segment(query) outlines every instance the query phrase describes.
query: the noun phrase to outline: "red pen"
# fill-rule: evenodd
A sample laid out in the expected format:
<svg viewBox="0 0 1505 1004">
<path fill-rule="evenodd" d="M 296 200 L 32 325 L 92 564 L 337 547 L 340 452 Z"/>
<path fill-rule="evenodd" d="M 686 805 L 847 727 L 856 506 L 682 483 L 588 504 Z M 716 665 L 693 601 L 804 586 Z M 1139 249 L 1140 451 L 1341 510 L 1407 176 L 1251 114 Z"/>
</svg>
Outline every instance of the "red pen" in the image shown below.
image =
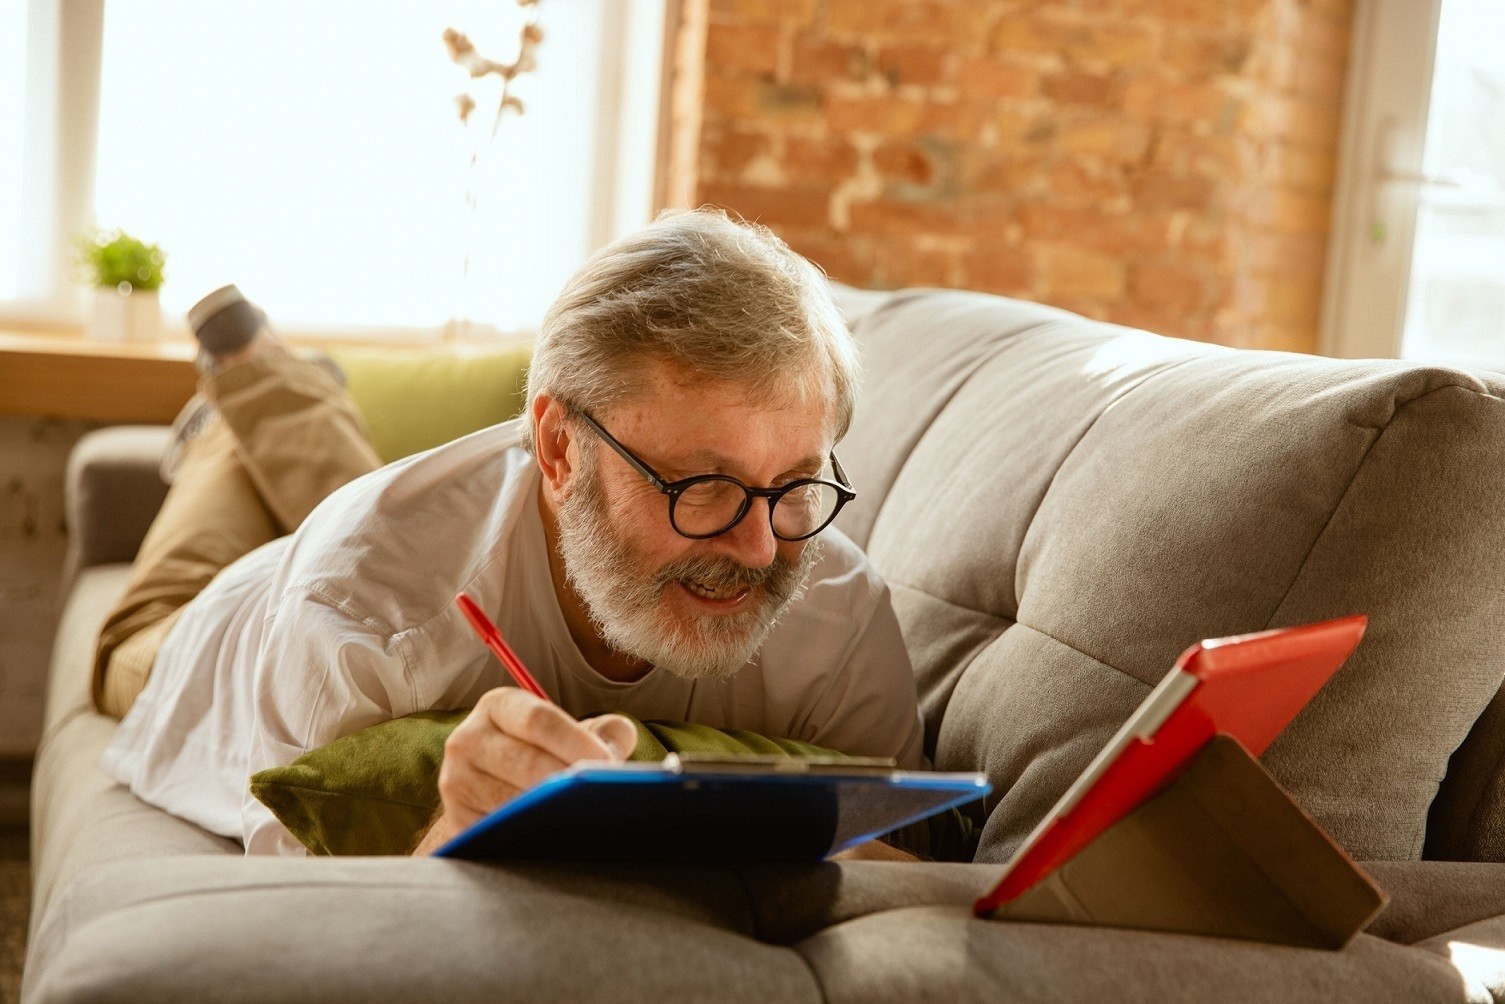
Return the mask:
<svg viewBox="0 0 1505 1004">
<path fill-rule="evenodd" d="M 496 654 L 509 673 L 521 688 L 546 701 L 551 700 L 503 638 L 498 629 L 470 597 L 462 592 L 456 598 L 457 603 L 476 632 L 490 649 Z"/>
</svg>

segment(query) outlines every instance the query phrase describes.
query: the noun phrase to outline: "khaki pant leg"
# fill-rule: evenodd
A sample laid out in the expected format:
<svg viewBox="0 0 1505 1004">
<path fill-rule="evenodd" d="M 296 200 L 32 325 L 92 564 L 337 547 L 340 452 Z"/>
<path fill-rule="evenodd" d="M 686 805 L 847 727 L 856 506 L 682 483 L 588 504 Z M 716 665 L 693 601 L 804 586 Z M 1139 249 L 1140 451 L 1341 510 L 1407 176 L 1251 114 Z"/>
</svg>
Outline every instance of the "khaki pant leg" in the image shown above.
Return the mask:
<svg viewBox="0 0 1505 1004">
<path fill-rule="evenodd" d="M 220 570 L 260 545 L 294 530 L 317 504 L 343 484 L 380 466 L 363 421 L 347 392 L 322 367 L 291 356 L 272 354 L 251 358 L 202 381 L 201 388 L 219 412 L 186 448 L 182 464 L 138 554 L 124 594 L 102 629 L 96 653 L 93 693 L 97 708 L 122 717 L 145 685 L 157 651 L 183 607 L 203 590 Z"/>
<path fill-rule="evenodd" d="M 270 354 L 254 357 L 206 380 L 202 388 L 234 435 L 240 459 L 263 501 L 286 533 L 294 531 L 313 508 L 337 488 L 381 466 L 362 417 L 346 390 L 322 367 L 290 355 Z"/>
<path fill-rule="evenodd" d="M 139 550 L 122 597 L 106 621 L 97 645 L 93 691 L 96 707 L 109 714 L 122 717 L 146 682 L 158 646 L 178 611 L 193 598 L 228 564 L 281 533 L 242 465 L 230 429 L 216 415 L 188 446 L 176 477 Z"/>
</svg>

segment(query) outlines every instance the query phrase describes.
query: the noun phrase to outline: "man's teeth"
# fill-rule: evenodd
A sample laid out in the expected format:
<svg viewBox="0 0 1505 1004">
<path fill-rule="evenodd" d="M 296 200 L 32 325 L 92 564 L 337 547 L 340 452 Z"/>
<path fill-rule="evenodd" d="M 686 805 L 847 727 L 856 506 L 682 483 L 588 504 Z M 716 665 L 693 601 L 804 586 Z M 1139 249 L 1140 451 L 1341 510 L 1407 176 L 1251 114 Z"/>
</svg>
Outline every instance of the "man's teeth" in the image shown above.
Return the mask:
<svg viewBox="0 0 1505 1004">
<path fill-rule="evenodd" d="M 744 590 L 737 586 L 727 587 L 717 590 L 693 580 L 684 580 L 684 586 L 695 594 L 708 599 L 730 599 Z"/>
</svg>

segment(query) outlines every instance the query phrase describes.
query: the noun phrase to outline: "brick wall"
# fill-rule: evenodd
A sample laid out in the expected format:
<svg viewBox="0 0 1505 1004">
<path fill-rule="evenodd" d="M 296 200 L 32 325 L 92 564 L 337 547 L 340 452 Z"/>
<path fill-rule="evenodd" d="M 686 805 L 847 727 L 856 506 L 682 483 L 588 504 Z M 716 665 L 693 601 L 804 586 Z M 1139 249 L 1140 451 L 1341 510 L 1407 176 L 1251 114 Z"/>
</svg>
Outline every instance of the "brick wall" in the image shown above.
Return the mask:
<svg viewBox="0 0 1505 1004">
<path fill-rule="evenodd" d="M 703 67 L 677 76 L 678 100 L 695 108 L 694 120 L 681 110 L 673 191 L 681 203 L 718 203 L 767 224 L 838 279 L 863 286 L 955 285 L 1041 300 L 1097 317 L 1225 344 L 1314 351 L 1352 0 L 856 0 L 684 0 L 679 51 L 703 56 Z"/>
</svg>

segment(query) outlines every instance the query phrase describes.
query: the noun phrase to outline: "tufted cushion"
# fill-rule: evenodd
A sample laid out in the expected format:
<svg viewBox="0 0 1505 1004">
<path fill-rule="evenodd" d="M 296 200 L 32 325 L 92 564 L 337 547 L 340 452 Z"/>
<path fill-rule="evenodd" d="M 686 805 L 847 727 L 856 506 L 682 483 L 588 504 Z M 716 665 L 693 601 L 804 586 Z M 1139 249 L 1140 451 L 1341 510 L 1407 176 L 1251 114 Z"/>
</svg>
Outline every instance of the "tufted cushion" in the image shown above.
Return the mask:
<svg viewBox="0 0 1505 1004">
<path fill-rule="evenodd" d="M 1263 762 L 1328 830 L 1361 859 L 1419 857 L 1430 806 L 1452 755 L 1500 686 L 1505 663 L 1497 644 L 1505 576 L 1495 556 L 1505 551 L 1505 381 L 1391 362 L 1358 362 L 1235 350 L 1133 332 L 1046 308 L 976 294 L 912 292 L 897 295 L 853 324 L 871 374 L 842 457 L 861 494 L 842 520 L 889 580 L 918 676 L 930 750 L 939 769 L 984 769 L 995 787 L 978 860 L 1003 861 L 1187 646 L 1199 639 L 1364 612 L 1371 630 L 1358 652 L 1267 753 Z"/>
</svg>

